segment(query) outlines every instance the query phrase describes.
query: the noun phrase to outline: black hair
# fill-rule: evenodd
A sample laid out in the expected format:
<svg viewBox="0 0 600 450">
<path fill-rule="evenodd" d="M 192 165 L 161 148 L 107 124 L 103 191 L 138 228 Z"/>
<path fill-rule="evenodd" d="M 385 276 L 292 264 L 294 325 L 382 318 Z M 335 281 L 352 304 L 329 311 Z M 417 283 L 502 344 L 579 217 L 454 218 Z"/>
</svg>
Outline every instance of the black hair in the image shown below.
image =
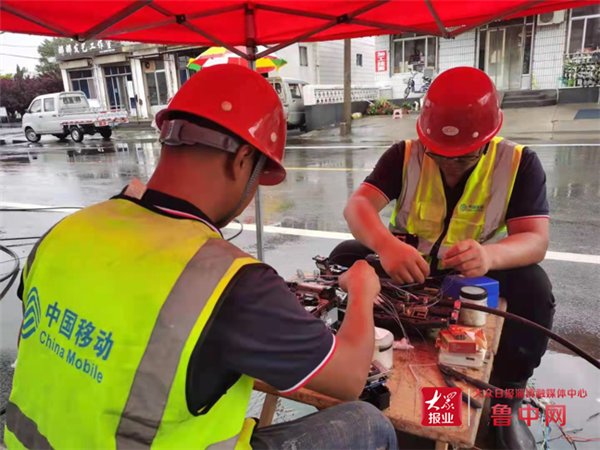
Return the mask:
<svg viewBox="0 0 600 450">
<path fill-rule="evenodd" d="M 240 145 L 247 142 L 236 134 L 232 132 L 228 129 L 210 120 L 187 112 L 174 110 L 168 112 L 165 118 L 167 120 L 184 120 L 199 126 L 210 129 L 235 138 L 240 141 Z"/>
</svg>

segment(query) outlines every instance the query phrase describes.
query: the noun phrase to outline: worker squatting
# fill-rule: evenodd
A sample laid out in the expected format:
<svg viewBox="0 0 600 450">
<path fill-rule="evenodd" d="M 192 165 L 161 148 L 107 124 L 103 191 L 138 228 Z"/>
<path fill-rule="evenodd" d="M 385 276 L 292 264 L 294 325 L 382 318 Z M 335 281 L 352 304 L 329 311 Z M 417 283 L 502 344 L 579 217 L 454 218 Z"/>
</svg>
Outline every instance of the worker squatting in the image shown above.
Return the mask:
<svg viewBox="0 0 600 450">
<path fill-rule="evenodd" d="M 45 346 L 60 358 L 66 361 L 70 365 L 76 369 L 89 376 L 100 384 L 103 379 L 103 374 L 100 370 L 97 364 L 85 358 L 78 357 L 76 351 L 70 349 L 66 349 L 58 343 L 56 339 L 52 337 L 47 331 L 41 331 L 39 338 L 41 344 Z"/>
</svg>

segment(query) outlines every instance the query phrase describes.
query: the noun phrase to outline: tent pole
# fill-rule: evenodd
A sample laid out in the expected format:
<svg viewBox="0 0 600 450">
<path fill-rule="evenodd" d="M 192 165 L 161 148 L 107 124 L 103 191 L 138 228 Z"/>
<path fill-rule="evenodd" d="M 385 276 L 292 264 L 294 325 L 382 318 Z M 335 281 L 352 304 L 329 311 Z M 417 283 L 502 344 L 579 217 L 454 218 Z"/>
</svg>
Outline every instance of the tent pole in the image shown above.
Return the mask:
<svg viewBox="0 0 600 450">
<path fill-rule="evenodd" d="M 248 61 L 249 61 L 251 70 L 256 70 L 256 34 L 255 11 L 253 5 L 245 5 L 245 12 L 246 51 Z M 264 262 L 263 233 L 263 225 L 261 199 L 261 190 L 259 185 L 254 198 L 255 204 L 256 241 L 257 253 L 257 259 Z"/>
</svg>

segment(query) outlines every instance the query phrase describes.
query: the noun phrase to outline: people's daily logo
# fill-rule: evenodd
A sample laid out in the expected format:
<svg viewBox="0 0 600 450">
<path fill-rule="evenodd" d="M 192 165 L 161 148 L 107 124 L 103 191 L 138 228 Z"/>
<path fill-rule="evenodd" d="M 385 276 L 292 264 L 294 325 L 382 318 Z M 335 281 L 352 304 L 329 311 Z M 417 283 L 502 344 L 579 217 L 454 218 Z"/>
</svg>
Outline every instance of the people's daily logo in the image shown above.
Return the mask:
<svg viewBox="0 0 600 450">
<path fill-rule="evenodd" d="M 26 302 L 26 306 L 23 319 L 21 339 L 26 339 L 33 335 L 39 327 L 41 318 L 41 309 L 37 288 L 32 288 L 29 292 Z"/>
</svg>

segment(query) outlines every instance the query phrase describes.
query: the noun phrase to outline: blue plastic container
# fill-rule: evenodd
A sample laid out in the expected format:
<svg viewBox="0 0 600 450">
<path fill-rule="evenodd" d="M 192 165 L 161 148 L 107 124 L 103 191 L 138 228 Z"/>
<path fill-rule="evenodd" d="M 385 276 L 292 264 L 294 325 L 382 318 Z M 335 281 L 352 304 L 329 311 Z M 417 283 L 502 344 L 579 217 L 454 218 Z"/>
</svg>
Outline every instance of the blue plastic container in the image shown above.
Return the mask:
<svg viewBox="0 0 600 450">
<path fill-rule="evenodd" d="M 499 281 L 486 277 L 475 277 L 469 278 L 458 275 L 449 275 L 443 280 L 442 288 L 445 295 L 453 298 L 458 299 L 460 295 L 460 289 L 464 286 L 478 286 L 486 289 L 488 294 L 487 304 L 491 308 L 497 308 L 499 295 Z"/>
</svg>

